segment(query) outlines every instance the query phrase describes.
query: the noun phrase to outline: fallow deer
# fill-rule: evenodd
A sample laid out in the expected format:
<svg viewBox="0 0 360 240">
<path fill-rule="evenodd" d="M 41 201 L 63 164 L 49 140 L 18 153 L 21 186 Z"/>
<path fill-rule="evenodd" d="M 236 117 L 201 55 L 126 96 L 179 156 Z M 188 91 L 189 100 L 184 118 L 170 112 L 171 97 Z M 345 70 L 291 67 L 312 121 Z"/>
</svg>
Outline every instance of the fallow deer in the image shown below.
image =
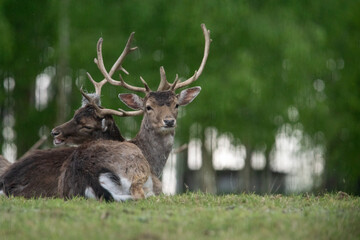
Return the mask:
<svg viewBox="0 0 360 240">
<path fill-rule="evenodd" d="M 72 147 L 65 148 L 33 151 L 27 156 L 11 165 L 4 173 L 0 175 L 0 189 L 5 195 L 22 196 L 27 198 L 38 197 L 53 197 L 57 196 L 58 190 L 58 181 L 60 174 L 60 170 L 66 159 L 73 153 L 76 148 Z M 60 133 L 55 127 L 52 131 L 55 145 L 70 144 L 80 144 L 89 140 L 102 139 L 107 139 L 119 141 L 125 140 L 121 135 L 115 123 L 111 114 L 96 114 L 100 103 L 101 87 L 108 81 L 104 80 L 98 83 L 94 81 L 90 78 L 95 87 L 95 94 L 90 97 L 83 98 L 82 107 L 76 111 L 72 120 L 62 125 Z M 123 61 L 128 54 L 136 49 L 136 47 L 132 48 L 130 46 L 134 33 L 132 33 L 129 38 L 124 50 L 111 69 L 109 73 L 111 76 L 117 70 L 121 70 L 128 73 L 122 66 Z M 125 116 L 142 114 L 140 111 L 128 113 L 124 111 L 120 116 Z"/>
<path fill-rule="evenodd" d="M 113 80 L 105 68 L 102 56 L 102 38 L 98 43 L 96 64 L 108 82 L 114 85 L 121 86 L 129 90 L 145 93 L 146 97 L 142 98 L 135 94 L 119 94 L 119 98 L 129 107 L 135 110 L 143 111 L 144 115 L 140 130 L 136 137 L 128 142 L 100 141 L 90 142 L 80 146 L 64 164 L 62 174 L 59 181 L 59 189 L 61 197 L 70 198 L 77 195 L 98 199 L 104 197 L 107 201 L 112 199 L 119 201 L 130 199 L 137 199 L 152 195 L 152 180 L 150 172 L 159 178 L 173 145 L 178 107 L 187 105 L 197 96 L 201 89 L 200 87 L 193 87 L 176 94 L 174 90 L 187 86 L 199 78 L 204 68 L 208 55 L 210 43 L 210 33 L 202 23 L 205 40 L 204 56 L 199 68 L 192 77 L 180 83 L 177 75 L 174 83 L 169 83 L 166 79 L 164 68 L 160 68 L 161 81 L 157 91 L 152 92 L 144 79 L 140 78 L 145 88 L 131 86 L 124 81 L 120 74 L 120 81 Z M 98 109 L 99 112 L 121 115 L 123 111 L 117 111 L 109 109 Z"/>
</svg>

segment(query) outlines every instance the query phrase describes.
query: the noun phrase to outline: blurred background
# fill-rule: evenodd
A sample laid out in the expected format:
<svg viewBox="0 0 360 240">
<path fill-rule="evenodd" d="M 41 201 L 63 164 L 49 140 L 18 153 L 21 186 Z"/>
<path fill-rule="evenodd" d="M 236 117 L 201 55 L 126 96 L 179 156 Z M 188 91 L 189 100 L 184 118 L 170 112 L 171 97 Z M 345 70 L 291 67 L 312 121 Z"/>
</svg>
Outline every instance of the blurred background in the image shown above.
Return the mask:
<svg viewBox="0 0 360 240">
<path fill-rule="evenodd" d="M 162 177 L 165 193 L 170 194 L 199 190 L 221 194 L 233 192 L 283 193 L 336 191 L 340 190 L 360 195 L 360 28 L 359 1 L 320 0 L 316 1 L 237 1 L 223 0 L 189 1 L 141 0 L 128 1 L 40 0 L 34 1 L 0 0 L 0 142 L 2 154 L 11 161 L 18 159 L 36 142 L 45 135 L 49 138 L 40 148 L 52 148 L 52 138 L 48 135 L 53 127 L 70 119 L 80 105 L 81 95 L 78 89 L 82 86 L 91 93 L 93 86 L 86 78 L 87 70 L 98 81 L 103 79 L 93 60 L 96 55 L 96 44 L 99 37 L 104 37 L 103 52 L 105 64 L 108 70 L 122 51 L 130 32 L 136 31 L 134 45 L 140 48 L 128 57 L 123 65 L 131 75 L 123 76 L 126 82 L 141 86 L 140 75 L 155 89 L 159 85 L 159 67 L 164 65 L 168 79 L 173 80 L 177 72 L 181 78 L 189 78 L 199 66 L 203 55 L 204 38 L 199 24 L 204 23 L 211 32 L 212 43 L 208 60 L 202 75 L 192 86 L 201 85 L 202 91 L 195 101 L 180 111 L 174 149 L 182 148 L 170 156 Z M 106 85 L 102 92 L 102 105 L 108 108 L 126 108 L 116 97 L 124 89 Z M 124 136 L 131 138 L 135 136 L 142 117 L 115 119 Z"/>
</svg>

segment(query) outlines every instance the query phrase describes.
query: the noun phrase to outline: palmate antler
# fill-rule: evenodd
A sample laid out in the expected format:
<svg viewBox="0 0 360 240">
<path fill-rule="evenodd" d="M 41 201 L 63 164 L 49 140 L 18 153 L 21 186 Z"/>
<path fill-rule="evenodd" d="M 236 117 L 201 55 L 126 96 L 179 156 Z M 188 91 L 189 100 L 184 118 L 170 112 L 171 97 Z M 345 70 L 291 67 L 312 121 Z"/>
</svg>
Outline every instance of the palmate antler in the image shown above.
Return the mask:
<svg viewBox="0 0 360 240">
<path fill-rule="evenodd" d="M 163 67 L 160 67 L 160 74 L 161 80 L 157 90 L 158 91 L 172 90 L 174 91 L 177 89 L 182 88 L 189 85 L 193 82 L 197 80 L 202 73 L 206 63 L 208 57 L 211 40 L 210 37 L 210 31 L 206 28 L 205 24 L 201 24 L 201 28 L 202 28 L 205 40 L 205 45 L 203 58 L 201 63 L 199 69 L 195 71 L 194 75 L 188 79 L 182 82 L 179 82 L 178 75 L 176 75 L 176 77 L 173 83 L 169 83 L 166 79 L 166 76 L 165 71 Z"/>
</svg>

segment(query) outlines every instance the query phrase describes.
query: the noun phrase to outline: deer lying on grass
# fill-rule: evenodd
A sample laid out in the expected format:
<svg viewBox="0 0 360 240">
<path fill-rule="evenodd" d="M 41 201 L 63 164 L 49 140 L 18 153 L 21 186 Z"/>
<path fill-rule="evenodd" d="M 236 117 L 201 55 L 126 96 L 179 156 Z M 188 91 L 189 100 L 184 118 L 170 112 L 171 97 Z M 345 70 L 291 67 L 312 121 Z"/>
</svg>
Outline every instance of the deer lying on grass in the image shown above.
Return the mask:
<svg viewBox="0 0 360 240">
<path fill-rule="evenodd" d="M 38 197 L 56 197 L 58 192 L 58 181 L 60 174 L 61 167 L 67 158 L 73 153 L 76 148 L 72 147 L 66 147 L 66 148 L 32 151 L 28 156 L 11 165 L 4 173 L 0 175 L 0 192 L 8 196 L 22 196 L 27 198 Z M 98 115 L 97 111 L 100 101 L 101 87 L 108 81 L 104 80 L 98 83 L 90 79 L 94 85 L 96 92 L 90 97 L 83 98 L 82 107 L 76 111 L 72 120 L 60 126 L 61 132 L 54 128 L 52 132 L 55 145 L 72 144 L 80 144 L 91 140 L 100 139 L 107 139 L 119 141 L 123 141 L 124 139 L 116 125 L 111 114 Z M 117 70 L 121 70 L 127 73 L 122 64 L 127 54 L 135 50 L 137 48 L 129 48 L 134 34 L 131 34 L 124 50 L 111 69 L 109 74 L 111 75 Z M 122 116 L 141 114 L 138 110 L 138 112 L 127 114 L 127 112 L 123 112 Z M 61 127 L 66 125 L 67 128 Z"/>
<path fill-rule="evenodd" d="M 69 158 L 64 164 L 59 182 L 59 195 L 68 199 L 74 196 L 83 196 L 91 198 L 121 201 L 129 199 L 138 199 L 153 195 L 153 185 L 151 173 L 157 177 L 161 175 L 162 171 L 173 145 L 178 107 L 187 105 L 197 96 L 202 88 L 196 87 L 183 90 L 180 94 L 176 94 L 175 90 L 186 86 L 198 79 L 202 72 L 207 59 L 210 43 L 209 32 L 203 23 L 202 25 L 205 41 L 204 57 L 199 68 L 192 77 L 179 84 L 178 76 L 172 84 L 167 82 L 164 69 L 160 68 L 161 81 L 157 91 L 151 91 L 146 82 L 140 76 L 145 88 L 131 86 L 123 81 L 120 74 L 120 81 L 113 80 L 106 70 L 102 59 L 102 38 L 98 43 L 96 64 L 108 82 L 114 85 L 121 86 L 129 90 L 145 93 L 146 97 L 142 98 L 135 94 L 119 94 L 119 98 L 129 107 L 135 110 L 143 111 L 144 115 L 139 133 L 134 139 L 128 142 L 117 142 L 108 140 L 91 142 L 81 145 Z M 98 109 L 99 112 L 110 113 L 114 115 L 120 115 L 124 112 L 108 109 Z"/>
</svg>

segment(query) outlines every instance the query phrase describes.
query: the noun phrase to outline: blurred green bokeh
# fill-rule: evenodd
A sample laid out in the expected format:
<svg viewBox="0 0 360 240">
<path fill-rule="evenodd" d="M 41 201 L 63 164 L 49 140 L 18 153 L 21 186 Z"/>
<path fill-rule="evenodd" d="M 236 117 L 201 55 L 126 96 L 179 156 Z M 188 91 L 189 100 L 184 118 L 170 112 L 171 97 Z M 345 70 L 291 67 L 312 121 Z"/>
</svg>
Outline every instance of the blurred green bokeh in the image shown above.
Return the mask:
<svg viewBox="0 0 360 240">
<path fill-rule="evenodd" d="M 98 1 L 70 0 L 36 1 L 2 0 L 0 4 L 0 101 L 1 127 L 0 142 L 3 148 L 7 143 L 15 142 L 19 157 L 39 139 L 39 134 L 48 133 L 54 126 L 71 118 L 74 111 L 79 107 L 81 97 L 77 89 L 82 86 L 90 92 L 94 89 L 86 78 L 86 71 L 99 81 L 103 78 L 92 60 L 96 57 L 96 43 L 100 36 L 104 39 L 103 52 L 106 68 L 110 68 L 122 50 L 130 33 L 136 31 L 134 44 L 140 49 L 127 58 L 124 65 L 131 75 L 122 74 L 125 80 L 135 85 L 140 85 L 139 76 L 143 77 L 155 90 L 160 80 L 159 67 L 164 66 L 169 80 L 174 79 L 177 72 L 183 78 L 189 78 L 200 64 L 203 53 L 204 41 L 200 26 L 203 22 L 211 32 L 212 41 L 209 58 L 203 74 L 194 85 L 200 85 L 203 90 L 197 99 L 187 107 L 184 117 L 180 118 L 176 135 L 178 146 L 189 141 L 190 128 L 197 122 L 200 127 L 199 138 L 203 141 L 205 129 L 214 126 L 219 134 L 231 134 L 235 142 L 239 142 L 245 147 L 248 156 L 257 151 L 262 151 L 266 159 L 266 168 L 270 168 L 271 154 L 278 132 L 285 126 L 292 131 L 300 131 L 303 149 L 321 147 L 325 161 L 320 190 L 342 190 L 360 195 L 360 28 L 359 1 L 322 0 L 318 1 L 232 1 L 228 0 L 178 1 L 153 0 L 149 1 L 126 1 L 104 0 Z M 36 81 L 43 72 L 47 73 L 56 70 L 47 89 L 47 101 L 43 104 L 37 102 Z M 117 94 L 124 90 L 111 86 L 105 86 L 102 92 L 102 104 L 109 108 L 125 107 L 117 99 Z M 122 132 L 131 138 L 136 133 L 141 117 L 130 119 L 117 119 Z M 9 127 L 15 130 L 16 136 L 9 136 Z M 9 115 L 14 116 L 15 122 L 9 119 Z"/>
</svg>

